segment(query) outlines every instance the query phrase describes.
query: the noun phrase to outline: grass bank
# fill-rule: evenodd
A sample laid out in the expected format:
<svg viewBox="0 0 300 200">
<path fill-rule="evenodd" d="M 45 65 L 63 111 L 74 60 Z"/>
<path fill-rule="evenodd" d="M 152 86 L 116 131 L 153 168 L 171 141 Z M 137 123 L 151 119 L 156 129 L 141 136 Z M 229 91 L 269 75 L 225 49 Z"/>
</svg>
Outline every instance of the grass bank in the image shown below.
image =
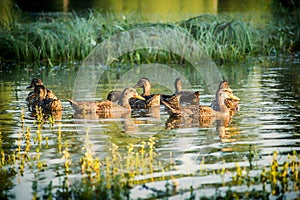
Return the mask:
<svg viewBox="0 0 300 200">
<path fill-rule="evenodd" d="M 206 15 L 202 15 L 185 21 L 177 22 L 170 24 L 140 24 L 134 16 L 130 16 L 119 19 L 111 15 L 104 15 L 96 11 L 90 11 L 81 15 L 74 13 L 62 16 L 41 16 L 32 21 L 25 14 L 15 10 L 11 10 L 9 20 L 0 22 L 0 63 L 20 63 L 20 62 L 41 64 L 50 66 L 60 64 L 73 64 L 86 58 L 95 46 L 110 37 L 117 33 L 139 27 L 152 26 L 158 26 L 179 27 L 190 33 L 197 41 L 204 50 L 210 56 L 216 61 L 228 62 L 240 60 L 250 56 L 269 55 L 276 56 L 284 54 L 293 54 L 299 51 L 300 41 L 300 27 L 299 23 L 300 19 L 298 9 L 292 13 L 287 10 L 278 4 L 269 23 L 262 27 L 257 27 L 248 22 L 237 19 L 224 16 Z M 148 62 L 180 62 L 181 58 L 168 52 L 143 50 L 139 50 L 125 55 L 119 60 L 126 63 Z"/>
</svg>

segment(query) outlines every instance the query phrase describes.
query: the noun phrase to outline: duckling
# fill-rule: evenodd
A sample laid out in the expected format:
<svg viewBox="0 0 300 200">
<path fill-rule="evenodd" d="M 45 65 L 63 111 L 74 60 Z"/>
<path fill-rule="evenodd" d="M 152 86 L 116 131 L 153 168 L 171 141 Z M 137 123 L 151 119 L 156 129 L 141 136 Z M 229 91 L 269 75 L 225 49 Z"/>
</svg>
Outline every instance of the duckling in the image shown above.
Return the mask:
<svg viewBox="0 0 300 200">
<path fill-rule="evenodd" d="M 191 91 L 182 91 L 182 82 L 180 78 L 176 78 L 174 83 L 175 89 L 175 94 L 177 95 L 181 95 L 180 99 L 180 103 L 185 103 L 183 102 L 194 104 L 199 104 L 199 101 L 200 95 L 199 91 L 195 92 Z"/>
<path fill-rule="evenodd" d="M 77 102 L 72 100 L 68 100 L 75 111 L 79 113 L 96 114 L 100 118 L 115 118 L 125 113 L 131 112 L 131 107 L 129 103 L 129 99 L 131 98 L 135 98 L 143 100 L 145 100 L 144 98 L 137 93 L 135 89 L 130 87 L 131 88 L 128 88 L 124 89 L 119 100 L 118 99 L 118 104 L 113 103 L 112 101 L 106 100 L 94 102 Z"/>
</svg>

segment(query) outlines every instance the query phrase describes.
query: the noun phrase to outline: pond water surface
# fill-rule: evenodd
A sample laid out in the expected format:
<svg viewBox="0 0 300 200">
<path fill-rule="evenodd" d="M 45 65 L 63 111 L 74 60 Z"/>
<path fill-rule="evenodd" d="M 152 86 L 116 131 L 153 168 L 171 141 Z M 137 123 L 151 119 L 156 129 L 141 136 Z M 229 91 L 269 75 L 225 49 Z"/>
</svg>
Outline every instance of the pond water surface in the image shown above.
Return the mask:
<svg viewBox="0 0 300 200">
<path fill-rule="evenodd" d="M 1 190 L 17 199 L 31 199 L 34 191 L 33 183 L 38 182 L 38 193 L 52 181 L 54 185 L 60 183 L 64 176 L 64 149 L 68 150 L 72 163 L 69 178 L 76 180 L 81 178 L 79 163 L 86 149 L 90 148 L 96 157 L 103 159 L 111 152 L 112 143 L 118 145 L 121 157 L 127 154 L 127 144 L 140 145 L 142 141 L 148 141 L 150 137 L 155 137 L 155 150 L 162 169 L 170 163 L 170 151 L 176 166 L 170 171 L 163 173 L 154 173 L 156 177 L 183 175 L 192 174 L 201 169 L 205 169 L 212 172 L 209 176 L 177 177 L 179 188 L 189 190 L 190 186 L 194 186 L 197 195 L 214 195 L 218 187 L 222 192 L 222 181 L 220 176 L 213 173 L 224 168 L 228 170 L 234 170 L 237 164 L 242 167 L 249 166 L 248 154 L 250 149 L 255 152 L 252 165 L 261 167 L 270 165 L 275 150 L 280 153 L 279 161 L 283 161 L 295 150 L 300 154 L 300 60 L 283 60 L 266 58 L 258 62 L 250 62 L 218 67 L 224 78 L 228 80 L 234 94 L 240 98 L 240 112 L 234 116 L 227 127 L 221 126 L 215 122 L 209 125 L 189 124 L 176 124 L 175 128 L 165 127 L 169 116 L 162 106 L 157 114 L 138 111 L 134 111 L 129 119 L 81 119 L 74 116 L 74 112 L 67 99 L 72 98 L 72 93 L 76 72 L 75 68 L 57 67 L 49 68 L 41 67 L 33 71 L 28 69 L 2 69 L 0 84 L 0 115 L 1 147 L 7 155 L 21 146 L 23 152 L 27 146 L 24 138 L 19 145 L 18 140 L 25 137 L 22 133 L 29 127 L 31 131 L 30 155 L 40 155 L 40 160 L 47 165 L 39 172 L 33 161 L 25 165 L 23 174 L 8 175 L 1 177 Z M 62 119 L 51 126 L 47 123 L 43 125 L 42 132 L 43 139 L 41 145 L 34 139 L 37 128 L 36 121 L 27 110 L 25 99 L 29 91 L 26 88 L 34 76 L 42 79 L 47 88 L 51 88 L 62 101 L 64 108 L 62 115 Z M 125 66 L 121 69 L 112 69 L 107 72 L 105 80 L 99 82 L 97 99 L 106 98 L 106 93 L 116 86 L 118 79 L 129 67 Z M 191 75 L 189 79 L 193 90 L 199 90 L 201 93 L 200 104 L 209 105 L 214 96 L 206 90 L 196 76 Z M 131 191 L 131 198 L 145 198 L 152 194 L 154 190 L 148 190 L 138 184 Z M 146 186 L 164 190 L 166 182 L 162 180 L 156 179 Z M 152 92 L 173 92 L 154 84 Z M 181 198 L 190 196 L 188 191 L 181 194 L 176 194 L 173 198 Z M 134 85 L 137 80 L 128 80 L 128 86 Z M 227 175 L 223 181 L 228 182 L 233 178 Z M 61 140 L 57 139 L 59 130 L 61 134 Z M 24 113 L 24 121 L 22 124 L 22 109 Z M 241 186 L 236 190 L 246 189 Z M 123 84 L 116 87 L 122 88 Z M 254 175 L 258 170 L 253 170 Z"/>
</svg>

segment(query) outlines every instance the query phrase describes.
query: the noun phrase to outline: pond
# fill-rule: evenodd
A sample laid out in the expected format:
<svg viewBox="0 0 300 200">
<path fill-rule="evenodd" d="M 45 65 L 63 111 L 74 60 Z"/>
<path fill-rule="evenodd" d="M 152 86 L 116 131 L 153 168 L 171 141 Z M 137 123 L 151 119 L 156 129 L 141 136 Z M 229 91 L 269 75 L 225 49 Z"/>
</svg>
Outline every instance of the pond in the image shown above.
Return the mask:
<svg viewBox="0 0 300 200">
<path fill-rule="evenodd" d="M 217 66 L 223 78 L 227 79 L 236 96 L 240 97 L 240 111 L 233 116 L 228 126 L 223 126 L 215 122 L 208 124 L 179 123 L 171 127 L 167 126 L 168 114 L 162 105 L 158 112 L 150 113 L 146 111 L 135 110 L 129 118 L 109 119 L 82 118 L 74 115 L 74 111 L 67 100 L 72 99 L 75 79 L 78 68 L 72 68 L 60 66 L 51 68 L 39 67 L 34 69 L 21 67 L 1 70 L 0 91 L 0 123 L 0 144 L 6 155 L 16 151 L 28 155 L 26 163 L 18 162 L 5 167 L 15 167 L 16 173 L 11 174 L 2 172 L 1 185 L 2 194 L 6 194 L 17 199 L 32 199 L 33 195 L 43 193 L 43 189 L 52 181 L 54 186 L 60 184 L 67 175 L 71 183 L 81 179 L 80 159 L 88 152 L 103 161 L 106 156 L 111 156 L 113 144 L 117 145 L 118 149 L 120 162 L 125 162 L 129 144 L 140 148 L 142 141 L 154 140 L 155 158 L 158 164 L 154 166 L 154 172 L 135 177 L 145 181 L 133 186 L 130 197 L 134 199 L 139 198 L 149 198 L 157 190 L 164 190 L 166 184 L 165 177 L 173 176 L 182 192 L 174 194 L 172 198 L 181 198 L 190 196 L 190 186 L 194 187 L 197 198 L 204 195 L 210 196 L 222 191 L 223 182 L 229 182 L 233 177 L 229 175 L 223 178 L 215 173 L 224 169 L 228 171 L 235 171 L 238 167 L 255 166 L 250 172 L 254 177 L 262 167 L 270 165 L 275 151 L 279 153 L 278 163 L 282 163 L 293 151 L 300 152 L 300 63 L 298 59 L 260 58 L 249 62 Z M 46 121 L 40 129 L 37 121 L 27 110 L 25 99 L 30 90 L 26 89 L 33 77 L 41 78 L 45 86 L 53 91 L 61 100 L 64 108 L 61 119 L 52 124 Z M 122 66 L 107 69 L 98 84 L 95 99 L 105 99 L 108 92 L 113 89 L 119 89 L 134 85 L 144 73 L 135 71 L 136 75 L 124 82 L 120 81 L 121 77 L 132 70 L 133 66 Z M 207 89 L 195 72 L 181 66 L 172 66 L 177 71 L 182 71 L 191 85 L 187 87 L 187 82 L 183 82 L 183 88 L 201 92 L 200 103 L 208 106 L 214 98 L 214 93 Z M 153 83 L 153 93 L 173 93 L 175 89 L 169 88 L 154 81 L 155 77 L 149 75 Z M 65 171 L 66 151 L 70 162 L 70 170 L 66 175 Z M 202 170 L 210 172 L 202 176 L 188 176 Z M 285 194 L 287 198 L 294 198 L 299 195 L 299 191 Z M 246 185 L 241 184 L 231 189 L 239 191 L 245 190 Z M 253 159 L 249 159 L 249 151 L 254 154 Z M 167 171 L 169 164 L 173 162 L 173 167 Z M 219 82 L 213 86 L 217 89 Z M 255 186 L 261 188 L 262 184 Z"/>
</svg>

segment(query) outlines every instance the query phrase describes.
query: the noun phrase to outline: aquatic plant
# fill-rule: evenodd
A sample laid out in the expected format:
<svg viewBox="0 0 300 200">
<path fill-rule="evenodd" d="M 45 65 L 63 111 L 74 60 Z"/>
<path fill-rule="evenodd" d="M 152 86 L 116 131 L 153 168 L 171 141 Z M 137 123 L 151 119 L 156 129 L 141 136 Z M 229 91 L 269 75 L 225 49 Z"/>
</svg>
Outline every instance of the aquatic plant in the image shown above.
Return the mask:
<svg viewBox="0 0 300 200">
<path fill-rule="evenodd" d="M 82 14 L 73 13 L 68 15 L 63 15 L 59 17 L 53 17 L 43 16 L 30 22 L 21 20 L 26 15 L 12 8 L 10 20 L 7 22 L 0 21 L 0 49 L 2 53 L 0 58 L 2 62 L 6 63 L 13 62 L 21 62 L 41 64 L 52 66 L 58 64 L 73 64 L 77 61 L 83 61 L 96 45 L 115 34 L 124 31 L 134 28 L 162 26 L 169 27 L 180 27 L 186 30 L 197 40 L 206 53 L 211 56 L 217 61 L 227 62 L 240 60 L 248 56 L 265 55 L 291 54 L 299 50 L 299 15 L 297 11 L 292 17 L 288 14 L 280 15 L 280 18 L 273 18 L 265 27 L 256 27 L 249 22 L 222 15 L 201 15 L 184 21 L 171 23 L 139 23 L 135 16 L 127 16 L 122 19 L 119 19 L 111 14 L 104 15 L 95 10 Z M 126 63 L 149 63 L 153 62 L 172 63 L 184 63 L 181 57 L 172 53 L 158 50 L 139 49 L 122 56 L 121 58 L 116 58 L 116 61 Z M 282 10 L 281 7 L 273 10 Z"/>
<path fill-rule="evenodd" d="M 164 175 L 168 170 L 172 170 L 172 167 L 163 167 L 160 162 L 155 149 L 156 143 L 156 139 L 152 137 L 147 141 L 142 141 L 138 144 L 128 144 L 125 151 L 120 151 L 119 147 L 115 144 L 111 144 L 110 153 L 104 159 L 100 159 L 93 151 L 93 146 L 89 138 L 88 129 L 86 133 L 84 147 L 80 161 L 73 160 L 68 142 L 63 140 L 60 126 L 58 126 L 57 133 L 57 146 L 62 161 L 57 168 L 57 172 L 60 176 L 61 182 L 55 184 L 51 181 L 47 186 L 43 185 L 39 185 L 38 181 L 33 180 L 32 185 L 32 198 L 38 198 L 41 196 L 47 198 L 92 199 L 127 199 L 131 196 L 130 192 L 133 187 L 140 186 L 144 190 L 152 192 L 149 198 L 166 198 L 170 196 L 181 196 L 188 197 L 192 199 L 223 198 L 267 198 L 271 196 L 278 197 L 292 192 L 299 193 L 299 189 L 300 155 L 294 150 L 291 155 L 287 155 L 287 159 L 280 164 L 277 151 L 273 153 L 273 157 L 270 164 L 264 167 L 253 163 L 258 159 L 256 150 L 254 146 L 250 146 L 247 155 L 249 165 L 241 167 L 238 163 L 234 168 L 225 168 L 223 167 L 218 170 L 212 170 L 205 167 L 205 159 L 203 158 L 199 165 L 200 169 L 196 173 L 188 174 Z M 48 165 L 47 160 L 43 160 L 43 148 L 47 148 L 47 138 L 43 134 L 44 128 L 41 128 L 36 122 L 36 130 L 34 135 L 31 127 L 24 125 L 25 128 L 21 130 L 16 139 L 17 148 L 12 152 L 7 152 L 1 147 L 2 142 L 0 133 L 0 173 L 2 178 L 11 177 L 17 175 L 22 176 L 26 170 L 32 170 L 35 176 L 47 169 Z M 189 177 L 192 179 L 196 177 L 204 177 L 211 175 L 217 175 L 221 177 L 222 183 L 211 186 L 216 189 L 215 196 L 208 196 L 202 193 L 202 186 L 193 185 L 185 186 L 180 184 L 182 177 Z M 165 188 L 155 188 L 150 183 L 161 181 L 165 182 Z M 9 188 L 2 188 L 2 192 L 0 196 L 4 198 L 9 196 Z M 81 173 L 81 177 L 75 177 L 70 175 Z M 170 163 L 172 163 L 172 157 L 170 154 Z M 226 165 L 226 159 L 222 161 Z"/>
<path fill-rule="evenodd" d="M 233 19 L 225 19 L 220 17 L 209 15 L 202 15 L 180 23 L 180 25 L 189 31 L 199 43 L 204 50 L 210 55 L 216 59 L 227 60 L 238 60 L 244 57 L 247 53 L 253 54 L 255 50 L 256 41 L 255 40 L 259 32 L 249 23 Z"/>
<path fill-rule="evenodd" d="M 71 18 L 53 19 L 52 21 L 48 21 L 45 19 L 41 19 L 38 21 L 30 23 L 22 23 L 18 21 L 13 23 L 18 24 L 14 29 L 7 29 L 6 26 L 2 26 L 0 40 L 0 48 L 6 50 L 2 56 L 8 60 L 15 59 L 18 61 L 35 62 L 42 62 L 50 66 L 54 63 L 62 63 L 70 61 L 81 60 L 86 57 L 93 47 L 93 41 L 96 40 L 96 35 L 98 31 L 94 29 L 95 20 L 92 16 L 88 19 L 79 17 L 74 14 Z"/>
</svg>

